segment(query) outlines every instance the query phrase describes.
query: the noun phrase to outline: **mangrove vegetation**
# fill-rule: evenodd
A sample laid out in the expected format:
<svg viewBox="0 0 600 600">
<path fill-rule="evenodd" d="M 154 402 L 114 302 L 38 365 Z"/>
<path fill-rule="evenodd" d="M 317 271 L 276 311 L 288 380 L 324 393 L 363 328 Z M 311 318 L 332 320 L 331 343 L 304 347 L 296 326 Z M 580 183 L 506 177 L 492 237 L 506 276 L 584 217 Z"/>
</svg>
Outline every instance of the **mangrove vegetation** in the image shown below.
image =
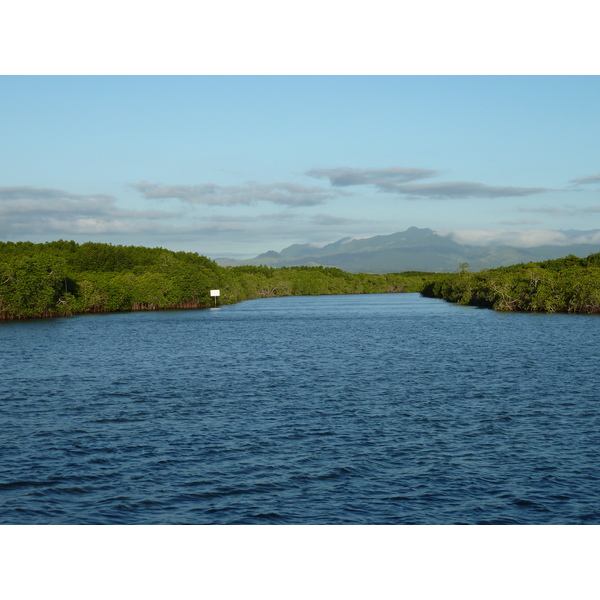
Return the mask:
<svg viewBox="0 0 600 600">
<path fill-rule="evenodd" d="M 210 296 L 210 289 L 220 289 L 219 304 L 230 304 L 249 299 L 279 296 L 337 294 L 419 292 L 434 274 L 414 272 L 389 274 L 350 274 L 337 268 L 321 267 L 290 267 L 276 268 L 261 266 L 220 267 L 213 261 L 196 253 L 171 251 L 164 249 L 87 242 L 83 244 L 62 240 L 38 244 L 29 242 L 0 242 L 0 319 L 18 319 L 63 316 L 86 313 L 211 307 L 214 301 Z"/>
<path fill-rule="evenodd" d="M 500 311 L 514 311 L 556 313 L 583 313 L 587 314 L 600 313 L 600 252 L 583 259 L 572 255 L 563 258 L 535 263 L 527 263 L 476 272 L 470 272 L 467 265 L 463 263 L 459 272 L 439 277 L 425 284 L 421 292 L 424 296 L 443 299 L 460 304 L 490 308 Z"/>
<path fill-rule="evenodd" d="M 220 289 L 219 304 L 230 304 L 250 299 L 280 296 L 419 292 L 424 296 L 502 311 L 585 313 L 600 313 L 600 252 L 581 259 L 571 254 L 565 258 L 472 272 L 465 263 L 453 274 L 410 272 L 382 274 L 349 273 L 335 267 L 307 266 L 288 267 L 248 266 L 222 267 L 206 257 L 190 252 L 177 252 L 165 249 L 88 242 L 83 244 L 62 240 L 38 244 L 29 242 L 0 242 L 0 319 L 19 319 L 64 316 L 87 313 L 169 309 L 203 308 L 213 306 L 210 289 Z"/>
</svg>

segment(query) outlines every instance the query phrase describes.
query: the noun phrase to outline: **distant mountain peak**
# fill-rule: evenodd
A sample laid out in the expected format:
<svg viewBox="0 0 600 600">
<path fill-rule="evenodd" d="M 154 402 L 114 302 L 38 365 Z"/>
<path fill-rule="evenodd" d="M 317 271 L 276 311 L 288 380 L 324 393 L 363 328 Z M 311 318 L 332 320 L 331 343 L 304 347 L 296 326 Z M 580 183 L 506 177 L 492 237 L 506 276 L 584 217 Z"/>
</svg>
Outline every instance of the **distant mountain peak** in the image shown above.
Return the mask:
<svg viewBox="0 0 600 600">
<path fill-rule="evenodd" d="M 338 245 L 343 245 L 353 241 L 358 238 L 347 237 L 345 237 L 330 244 L 328 244 L 329 246 Z"/>
<path fill-rule="evenodd" d="M 581 257 L 600 251 L 600 244 L 575 244 L 567 246 L 541 246 L 533 248 L 518 248 L 510 246 L 481 246 L 462 244 L 446 236 L 441 236 L 431 229 L 412 226 L 405 231 L 392 234 L 361 238 L 345 237 L 326 245 L 310 244 L 294 244 L 277 252 L 271 250 L 251 259 L 240 261 L 217 259 L 217 263 L 223 265 L 265 265 L 275 267 L 317 265 L 335 267 L 353 273 L 387 273 L 409 271 L 452 272 L 458 270 L 460 263 L 468 262 L 473 270 L 506 266 L 523 262 L 533 262 L 559 258 L 572 254 Z"/>
<path fill-rule="evenodd" d="M 278 252 L 271 250 L 268 251 L 257 256 L 257 258 L 280 258 L 281 256 Z"/>
</svg>

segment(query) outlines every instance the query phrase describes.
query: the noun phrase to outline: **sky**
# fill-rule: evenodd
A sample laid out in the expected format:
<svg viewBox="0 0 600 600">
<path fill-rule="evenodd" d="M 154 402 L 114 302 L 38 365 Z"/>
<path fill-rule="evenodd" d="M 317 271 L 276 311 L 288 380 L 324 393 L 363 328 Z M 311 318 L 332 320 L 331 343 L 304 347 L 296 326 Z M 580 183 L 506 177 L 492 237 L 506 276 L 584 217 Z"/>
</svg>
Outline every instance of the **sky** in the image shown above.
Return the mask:
<svg viewBox="0 0 600 600">
<path fill-rule="evenodd" d="M 263 0 L 251 4 L 233 1 L 211 5 L 172 0 L 169 12 L 154 4 L 107 0 L 97 10 L 66 0 L 50 4 L 34 1 L 7 7 L 0 45 L 0 240 L 41 242 L 60 239 L 170 248 L 216 257 L 248 258 L 297 243 L 324 245 L 343 238 L 393 234 L 412 226 L 428 228 L 464 243 L 532 245 L 600 241 L 600 80 L 597 67 L 593 2 L 573 0 L 569 10 L 535 0 L 506 0 L 500 5 L 463 0 L 450 3 L 433 0 L 402 4 L 373 0 L 369 12 L 351 3 L 324 0 L 285 4 Z"/>
<path fill-rule="evenodd" d="M 571 241 L 600 241 L 600 78 L 596 76 L 252 76 L 126 76 L 4 76 L 0 77 L 0 240 L 40 242 L 59 239 L 149 246 L 196 252 L 211 257 L 249 257 L 296 243 L 326 244 L 342 238 L 392 234 L 412 226 L 429 228 L 465 243 L 509 243 L 522 246 Z"/>
</svg>

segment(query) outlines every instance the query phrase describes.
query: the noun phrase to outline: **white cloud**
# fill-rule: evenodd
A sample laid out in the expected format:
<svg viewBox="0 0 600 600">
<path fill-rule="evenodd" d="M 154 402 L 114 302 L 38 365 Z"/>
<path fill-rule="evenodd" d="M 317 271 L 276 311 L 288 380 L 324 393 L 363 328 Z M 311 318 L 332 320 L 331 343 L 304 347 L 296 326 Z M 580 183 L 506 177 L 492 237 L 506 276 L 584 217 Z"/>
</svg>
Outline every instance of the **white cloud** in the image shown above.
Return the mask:
<svg viewBox="0 0 600 600">
<path fill-rule="evenodd" d="M 427 183 L 411 183 L 416 180 L 430 178 L 436 176 L 438 171 L 418 168 L 393 167 L 381 169 L 360 169 L 340 167 L 331 169 L 314 169 L 307 171 L 306 175 L 319 178 L 328 178 L 332 186 L 373 185 L 382 192 L 399 194 L 409 199 L 440 198 L 455 199 L 517 197 L 552 191 L 546 188 L 535 187 L 494 186 L 476 182 L 454 181 L 447 181 Z"/>
<path fill-rule="evenodd" d="M 21 186 L 19 187 L 0 187 L 0 236 L 10 239 L 15 234 L 37 236 L 43 235 L 49 238 L 88 234 L 93 235 L 104 234 L 108 235 L 146 231 L 158 228 L 165 219 L 174 218 L 179 215 L 162 211 L 139 211 L 117 208 L 115 198 L 107 195 L 79 195 L 55 189 Z"/>
<path fill-rule="evenodd" d="M 462 230 L 437 230 L 438 235 L 447 235 L 453 240 L 461 244 L 486 246 L 507 245 L 522 248 L 528 248 L 542 245 L 563 246 L 574 244 L 600 244 L 600 230 L 584 231 L 560 231 L 541 229 L 513 230 L 492 229 L 466 229 Z"/>
<path fill-rule="evenodd" d="M 576 212 L 572 209 L 563 208 L 555 207 L 538 207 L 524 208 L 522 207 L 517 209 L 519 212 L 536 213 L 559 216 L 573 215 Z"/>
<path fill-rule="evenodd" d="M 539 225 L 540 221 L 535 220 L 531 219 L 516 219 L 512 220 L 505 220 L 500 222 L 501 225 L 511 226 L 528 225 Z"/>
<path fill-rule="evenodd" d="M 566 216 L 572 216 L 583 213 L 593 213 L 600 212 L 600 206 L 596 205 L 595 206 L 581 207 L 540 207 L 524 208 L 522 207 L 518 209 L 519 212 L 536 213 L 563 217 Z"/>
<path fill-rule="evenodd" d="M 356 220 L 321 214 L 313 216 L 301 214 L 289 206 L 280 212 L 245 215 L 232 214 L 198 215 L 186 213 L 184 205 L 180 211 L 138 210 L 119 208 L 116 198 L 106 195 L 82 195 L 55 189 L 20 186 L 22 187 L 0 187 L 0 239 L 11 240 L 47 241 L 54 239 L 72 239 L 81 242 L 93 239 L 104 242 L 150 246 L 163 245 L 174 249 L 193 250 L 203 254 L 242 254 L 253 256 L 264 250 L 266 246 L 285 247 L 292 241 L 299 243 L 320 242 L 346 236 L 349 229 L 361 234 L 365 224 L 364 220 Z M 307 190 L 300 185 L 298 189 L 290 185 L 291 192 L 303 193 Z"/>
<path fill-rule="evenodd" d="M 387 192 L 394 192 L 406 195 L 413 199 L 430 198 L 443 199 L 455 199 L 519 197 L 551 191 L 545 188 L 534 187 L 494 186 L 473 182 L 452 181 L 423 184 L 388 184 L 380 187 Z"/>
<path fill-rule="evenodd" d="M 358 220 L 349 218 L 339 217 L 331 215 L 323 214 L 318 214 L 311 218 L 312 222 L 316 225 L 331 226 L 343 226 L 352 225 L 354 226 L 360 223 L 364 223 L 364 220 Z"/>
<path fill-rule="evenodd" d="M 172 185 L 152 184 L 144 181 L 130 186 L 141 192 L 146 199 L 178 199 L 184 202 L 194 204 L 227 206 L 236 205 L 252 205 L 260 200 L 290 207 L 304 207 L 324 204 L 327 200 L 341 194 L 329 191 L 319 187 L 309 187 L 293 183 L 259 184 L 255 182 L 251 182 L 238 186 L 220 186 L 213 184 L 191 185 Z"/>
<path fill-rule="evenodd" d="M 431 177 L 437 172 L 429 169 L 397 167 L 377 169 L 362 169 L 342 167 L 327 169 L 312 169 L 306 172 L 306 175 L 317 178 L 322 178 L 329 179 L 332 186 L 341 186 L 364 185 L 368 184 L 382 186 L 388 183 L 401 183 Z"/>
<path fill-rule="evenodd" d="M 571 183 L 579 185 L 596 184 L 600 184 L 600 174 L 597 175 L 589 176 L 574 179 L 570 180 L 570 184 Z"/>
</svg>

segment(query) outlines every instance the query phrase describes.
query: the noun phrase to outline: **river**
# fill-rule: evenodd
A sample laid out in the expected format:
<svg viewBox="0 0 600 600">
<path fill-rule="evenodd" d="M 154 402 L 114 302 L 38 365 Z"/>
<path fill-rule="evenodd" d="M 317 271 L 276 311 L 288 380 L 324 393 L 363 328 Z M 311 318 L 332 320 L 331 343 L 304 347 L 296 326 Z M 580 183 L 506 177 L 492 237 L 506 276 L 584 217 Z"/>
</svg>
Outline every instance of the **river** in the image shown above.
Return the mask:
<svg viewBox="0 0 600 600">
<path fill-rule="evenodd" d="M 500 313 L 407 294 L 270 298 L 202 310 L 137 312 L 0 323 L 0 523 L 13 524 L 600 524 L 600 376 L 598 372 L 598 316 Z"/>
</svg>

